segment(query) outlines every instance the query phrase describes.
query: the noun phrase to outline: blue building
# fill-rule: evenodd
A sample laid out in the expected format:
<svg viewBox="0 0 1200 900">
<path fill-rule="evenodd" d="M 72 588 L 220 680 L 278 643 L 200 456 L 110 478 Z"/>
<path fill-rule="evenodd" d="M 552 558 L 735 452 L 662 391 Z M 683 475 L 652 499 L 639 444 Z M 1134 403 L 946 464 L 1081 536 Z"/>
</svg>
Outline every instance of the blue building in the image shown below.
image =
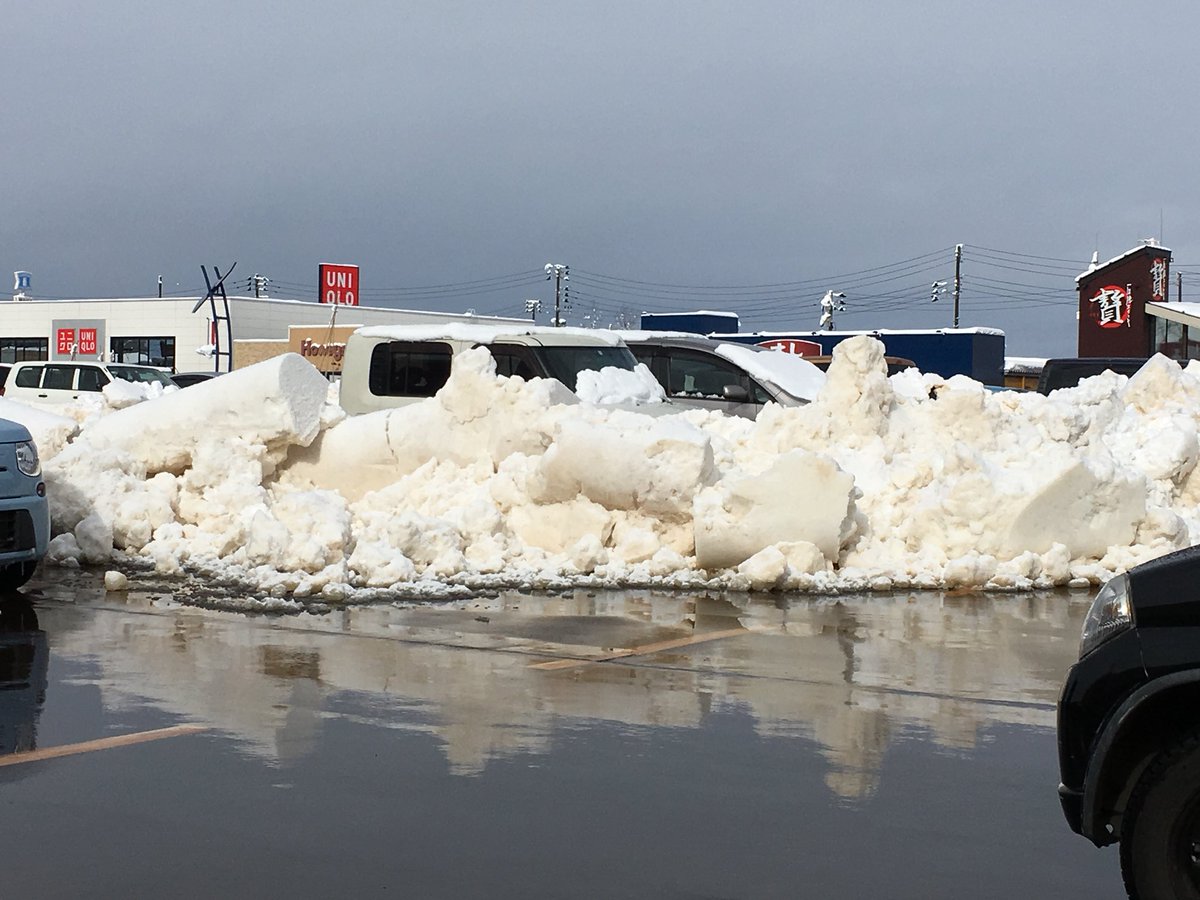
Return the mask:
<svg viewBox="0 0 1200 900">
<path fill-rule="evenodd" d="M 841 341 L 862 334 L 870 335 L 884 343 L 886 355 L 910 359 L 920 371 L 948 377 L 962 374 L 988 385 L 1004 385 L 1005 334 L 1000 330 L 988 328 L 918 330 L 820 331 L 741 332 L 736 330 L 739 322 L 737 314 L 703 311 L 689 313 L 667 314 L 642 314 L 643 330 L 669 330 L 695 333 L 727 341 L 754 344 L 791 340 L 820 345 L 822 355 L 829 355 Z M 712 323 L 734 323 L 734 329 L 711 328 Z"/>
</svg>

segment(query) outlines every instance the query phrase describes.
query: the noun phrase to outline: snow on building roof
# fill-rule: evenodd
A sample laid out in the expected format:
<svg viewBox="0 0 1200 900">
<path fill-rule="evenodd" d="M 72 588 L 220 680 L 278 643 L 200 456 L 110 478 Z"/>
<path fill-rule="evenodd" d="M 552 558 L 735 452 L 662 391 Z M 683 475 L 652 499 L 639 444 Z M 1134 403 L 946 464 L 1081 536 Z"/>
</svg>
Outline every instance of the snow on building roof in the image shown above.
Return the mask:
<svg viewBox="0 0 1200 900">
<path fill-rule="evenodd" d="M 95 298 L 67 298 L 51 300 L 28 297 L 19 301 L 11 301 L 26 307 L 37 305 L 61 305 L 71 303 L 189 303 L 194 304 L 207 298 L 203 295 L 190 296 Z M 229 294 L 227 300 L 267 307 L 278 306 L 299 306 L 329 309 L 331 314 L 336 305 L 319 303 L 315 300 L 293 299 L 277 297 L 257 297 Z M 335 307 L 352 315 L 354 310 L 361 309 L 419 316 L 444 317 L 448 315 L 461 316 L 475 316 L 473 312 L 453 312 L 433 310 L 417 310 L 364 305 L 340 305 Z M 480 316 L 485 322 L 528 322 L 522 317 Z"/>
<path fill-rule="evenodd" d="M 707 336 L 717 339 L 743 337 L 759 337 L 767 339 L 779 337 L 790 337 L 807 335 L 848 337 L 865 334 L 873 336 L 878 335 L 957 334 L 977 334 L 1004 335 L 1004 330 L 988 327 L 972 327 L 968 328 L 920 329 L 890 329 L 886 328 L 845 331 L 804 330 L 800 329 L 780 331 L 761 331 L 725 334 L 714 333 Z"/>
<path fill-rule="evenodd" d="M 1040 373 L 1046 362 L 1046 358 L 1018 357 L 1005 357 L 1004 364 L 1004 374 L 1030 375 Z"/>
<path fill-rule="evenodd" d="M 1173 251 L 1152 240 L 1148 240 L 1141 245 L 1130 249 L 1103 263 L 1093 263 L 1075 278 L 1076 283 L 1094 272 L 1119 262 L 1139 252 L 1149 249 L 1154 249 L 1169 254 Z"/>
<path fill-rule="evenodd" d="M 691 310 L 693 311 L 675 312 L 662 312 L 644 311 L 641 315 L 662 316 L 669 316 L 673 317 L 698 315 L 723 317 L 736 319 L 740 317 L 736 312 L 712 310 Z"/>
</svg>

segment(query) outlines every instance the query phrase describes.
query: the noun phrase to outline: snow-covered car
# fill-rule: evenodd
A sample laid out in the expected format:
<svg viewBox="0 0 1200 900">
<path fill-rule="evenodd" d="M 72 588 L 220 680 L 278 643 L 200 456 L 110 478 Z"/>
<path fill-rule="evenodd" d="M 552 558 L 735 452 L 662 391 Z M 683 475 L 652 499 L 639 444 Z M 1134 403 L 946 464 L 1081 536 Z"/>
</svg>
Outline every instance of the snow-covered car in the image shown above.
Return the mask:
<svg viewBox="0 0 1200 900">
<path fill-rule="evenodd" d="M 29 431 L 24 425 L 0 418 L 0 591 L 14 590 L 27 582 L 46 553 L 50 535 L 49 509 L 37 449 Z"/>
<path fill-rule="evenodd" d="M 507 376 L 555 378 L 572 391 L 577 390 L 580 372 L 612 369 L 635 371 L 638 362 L 625 344 L 611 332 L 577 328 L 517 327 L 455 323 L 433 326 L 376 326 L 360 328 L 351 334 L 346 345 L 339 395 L 341 406 L 352 415 L 406 405 L 435 395 L 449 379 L 453 357 L 464 350 L 485 346 L 495 359 L 497 374 Z"/>
<path fill-rule="evenodd" d="M 1200 575 L 1200 547 L 1192 547 L 1144 563 L 1109 581 L 1096 595 L 1083 625 L 1079 659 L 1068 672 L 1058 706 L 1059 796 L 1069 827 L 1099 846 L 1119 842 L 1122 873 L 1130 897 L 1200 897 L 1200 706 L 1200 603 L 1194 590 Z"/>
<path fill-rule="evenodd" d="M 824 374 L 815 366 L 800 356 L 755 346 L 678 333 L 622 331 L 621 335 L 638 361 L 644 363 L 662 386 L 669 400 L 678 405 L 716 410 L 753 419 L 768 402 L 797 407 L 812 401 L 824 383 Z"/>
<path fill-rule="evenodd" d="M 121 363 L 106 363 L 91 361 L 69 361 L 65 362 L 43 361 L 26 361 L 13 364 L 4 382 L 2 394 L 8 399 L 45 404 L 68 403 L 90 393 L 100 392 L 105 385 L 116 379 L 134 383 L 159 383 L 164 388 L 176 386 L 167 372 L 154 367 Z"/>
</svg>

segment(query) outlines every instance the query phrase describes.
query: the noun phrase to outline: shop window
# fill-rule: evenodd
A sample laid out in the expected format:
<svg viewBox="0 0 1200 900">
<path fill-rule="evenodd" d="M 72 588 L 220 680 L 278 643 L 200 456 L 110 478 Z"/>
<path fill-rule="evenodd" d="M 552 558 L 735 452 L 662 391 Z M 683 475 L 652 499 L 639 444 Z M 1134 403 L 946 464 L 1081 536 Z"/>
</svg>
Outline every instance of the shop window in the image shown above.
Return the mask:
<svg viewBox="0 0 1200 900">
<path fill-rule="evenodd" d="M 110 361 L 119 363 L 147 365 L 174 370 L 176 359 L 175 336 L 159 336 L 157 337 L 114 337 L 110 339 Z"/>
<path fill-rule="evenodd" d="M 0 341 L 0 363 L 11 363 L 28 360 L 39 361 L 48 359 L 49 338 L 15 337 L 2 337 Z"/>
</svg>

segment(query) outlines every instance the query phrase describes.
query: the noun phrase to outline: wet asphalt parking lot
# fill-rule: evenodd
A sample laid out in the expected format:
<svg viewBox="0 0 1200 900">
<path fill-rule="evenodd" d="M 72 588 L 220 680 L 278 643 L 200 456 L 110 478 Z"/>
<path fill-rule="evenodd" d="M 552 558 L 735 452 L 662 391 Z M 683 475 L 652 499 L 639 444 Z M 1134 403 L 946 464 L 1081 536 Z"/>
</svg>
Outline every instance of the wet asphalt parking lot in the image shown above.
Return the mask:
<svg viewBox="0 0 1200 900">
<path fill-rule="evenodd" d="M 1068 830 L 1058 806 L 1053 707 L 1090 597 L 1087 591 L 1016 595 L 913 593 L 837 597 L 702 595 L 630 590 L 539 595 L 514 592 L 436 604 L 376 604 L 285 615 L 254 615 L 182 604 L 188 586 L 134 575 L 128 592 L 104 593 L 102 571 L 44 569 L 0 614 L 0 819 L 6 822 L 4 896 L 328 897 L 333 896 L 758 898 L 1123 897 L 1115 849 L 1098 850 Z"/>
</svg>

